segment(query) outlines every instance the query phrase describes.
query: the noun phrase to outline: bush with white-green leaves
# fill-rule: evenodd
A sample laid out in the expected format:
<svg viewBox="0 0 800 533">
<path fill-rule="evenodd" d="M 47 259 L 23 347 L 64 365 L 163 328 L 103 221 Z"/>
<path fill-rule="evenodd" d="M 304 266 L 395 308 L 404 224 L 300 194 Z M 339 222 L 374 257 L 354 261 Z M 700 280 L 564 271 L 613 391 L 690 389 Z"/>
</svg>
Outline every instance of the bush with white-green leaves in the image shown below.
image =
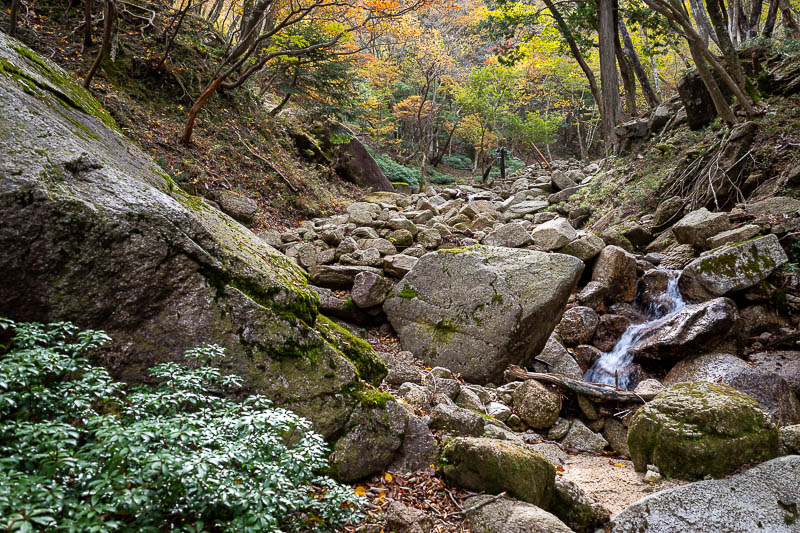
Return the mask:
<svg viewBox="0 0 800 533">
<path fill-rule="evenodd" d="M 154 384 L 129 387 L 112 379 L 105 369 L 90 365 L 85 354 L 111 340 L 103 332 L 81 331 L 70 323 L 43 324 L 14 322 L 0 318 L 0 332 L 11 339 L 7 347 L 0 347 L 0 531 L 112 532 L 201 531 L 221 532 L 334 531 L 361 518 L 360 499 L 348 488 L 319 473 L 327 466 L 325 441 L 311 429 L 310 423 L 256 395 L 237 402 L 225 396 L 243 381 L 235 376 L 225 376 L 207 363 L 224 355 L 220 346 L 207 346 L 186 352 L 186 364 L 162 363 L 149 370 Z"/>
</svg>

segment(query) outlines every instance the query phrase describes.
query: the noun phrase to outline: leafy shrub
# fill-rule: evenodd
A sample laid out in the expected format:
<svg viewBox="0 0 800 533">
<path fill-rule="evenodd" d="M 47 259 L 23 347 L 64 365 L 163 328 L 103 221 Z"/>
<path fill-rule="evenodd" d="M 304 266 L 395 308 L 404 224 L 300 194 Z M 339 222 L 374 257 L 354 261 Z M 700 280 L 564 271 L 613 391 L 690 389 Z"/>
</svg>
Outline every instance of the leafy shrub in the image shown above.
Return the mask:
<svg viewBox="0 0 800 533">
<path fill-rule="evenodd" d="M 283 409 L 275 408 L 262 396 L 251 396 L 238 403 L 221 395 L 241 385 L 241 377 L 225 376 L 206 363 L 223 355 L 223 349 L 213 345 L 186 351 L 187 364 L 165 363 L 154 366 L 149 372 L 156 384 L 128 388 L 112 379 L 105 369 L 91 366 L 83 355 L 111 340 L 103 332 L 80 331 L 69 323 L 50 324 L 16 323 L 0 318 L 0 329 L 13 332 L 10 348 L 0 347 L 0 529 L 7 531 L 150 532 L 166 530 L 232 532 L 297 531 L 335 531 L 351 520 L 360 518 L 359 499 L 347 488 L 317 473 L 327 464 L 325 442 L 311 430 L 310 423 Z"/>
<path fill-rule="evenodd" d="M 404 166 L 393 160 L 389 155 L 383 154 L 373 154 L 372 154 L 376 162 L 391 183 L 402 182 L 407 184 L 413 189 L 419 188 L 419 169 L 415 169 Z"/>
<path fill-rule="evenodd" d="M 466 170 L 472 170 L 472 166 L 473 164 L 470 158 L 462 154 L 457 154 L 450 156 L 445 156 L 441 159 L 445 164 L 455 169 Z"/>
<path fill-rule="evenodd" d="M 433 169 L 428 169 L 428 179 L 431 183 L 439 185 L 447 185 L 452 184 L 456 182 L 456 177 L 448 174 L 440 173 Z"/>
</svg>

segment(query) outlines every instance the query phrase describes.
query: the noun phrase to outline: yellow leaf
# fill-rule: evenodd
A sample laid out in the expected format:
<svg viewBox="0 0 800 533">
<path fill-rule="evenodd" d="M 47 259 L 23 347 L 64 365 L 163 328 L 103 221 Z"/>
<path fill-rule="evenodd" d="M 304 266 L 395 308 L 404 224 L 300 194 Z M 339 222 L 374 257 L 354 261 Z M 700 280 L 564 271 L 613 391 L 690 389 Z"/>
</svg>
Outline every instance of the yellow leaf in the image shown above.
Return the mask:
<svg viewBox="0 0 800 533">
<path fill-rule="evenodd" d="M 365 497 L 366 495 L 366 487 L 365 487 L 361 485 L 355 487 L 354 492 L 357 496 Z"/>
<path fill-rule="evenodd" d="M 383 475 L 384 479 L 387 483 L 391 483 L 393 479 L 393 476 L 389 473 L 388 472 Z"/>
</svg>

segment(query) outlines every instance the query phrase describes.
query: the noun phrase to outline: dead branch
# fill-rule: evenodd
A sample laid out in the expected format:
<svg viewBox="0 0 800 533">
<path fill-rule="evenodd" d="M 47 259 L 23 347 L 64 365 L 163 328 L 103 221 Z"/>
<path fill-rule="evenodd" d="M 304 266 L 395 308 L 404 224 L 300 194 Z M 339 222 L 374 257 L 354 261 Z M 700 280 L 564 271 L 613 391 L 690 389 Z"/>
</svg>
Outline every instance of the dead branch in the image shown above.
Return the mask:
<svg viewBox="0 0 800 533">
<path fill-rule="evenodd" d="M 505 490 L 499 494 L 494 496 L 488 500 L 475 505 L 463 510 L 447 514 L 445 518 L 456 516 L 467 516 L 471 512 L 475 511 L 481 508 L 502 498 L 507 494 Z"/>
<path fill-rule="evenodd" d="M 512 365 L 505 371 L 505 379 L 510 380 L 534 380 L 557 385 L 563 388 L 593 399 L 603 401 L 636 402 L 644 403 L 654 398 L 656 394 L 637 394 L 633 392 L 615 388 L 611 385 L 578 381 L 556 374 L 531 373 L 516 365 Z"/>
</svg>

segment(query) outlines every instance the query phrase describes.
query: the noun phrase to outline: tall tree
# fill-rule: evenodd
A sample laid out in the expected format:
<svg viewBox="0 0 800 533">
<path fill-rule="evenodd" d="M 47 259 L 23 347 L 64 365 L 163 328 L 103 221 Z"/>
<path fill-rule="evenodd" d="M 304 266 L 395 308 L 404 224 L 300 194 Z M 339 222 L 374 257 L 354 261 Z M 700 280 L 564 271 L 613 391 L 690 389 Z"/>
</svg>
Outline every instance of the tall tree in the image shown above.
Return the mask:
<svg viewBox="0 0 800 533">
<path fill-rule="evenodd" d="M 635 73 L 638 79 L 647 103 L 650 108 L 655 107 L 660 104 L 660 99 L 655 92 L 642 65 L 639 57 L 633 45 L 630 35 L 624 22 L 620 19 L 618 25 L 619 33 L 622 38 L 624 47 L 623 49 L 625 54 L 628 58 Z"/>
<path fill-rule="evenodd" d="M 597 0 L 598 12 L 598 34 L 603 108 L 604 113 L 603 120 L 604 139 L 607 153 L 617 153 L 619 143 L 615 128 L 619 121 L 619 105 L 620 97 L 616 58 L 616 49 L 617 33 L 614 18 L 614 0 Z"/>
</svg>

